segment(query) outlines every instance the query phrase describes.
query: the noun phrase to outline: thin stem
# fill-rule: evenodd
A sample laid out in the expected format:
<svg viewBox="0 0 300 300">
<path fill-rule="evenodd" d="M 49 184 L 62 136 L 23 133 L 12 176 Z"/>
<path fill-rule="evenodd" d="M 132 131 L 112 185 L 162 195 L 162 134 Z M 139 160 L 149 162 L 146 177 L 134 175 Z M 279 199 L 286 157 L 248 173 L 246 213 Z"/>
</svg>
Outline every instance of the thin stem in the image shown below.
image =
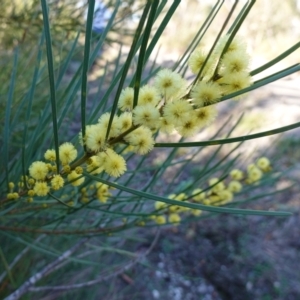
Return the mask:
<svg viewBox="0 0 300 300">
<path fill-rule="evenodd" d="M 82 138 L 84 139 L 86 131 L 86 109 L 87 87 L 87 75 L 89 67 L 90 46 L 91 44 L 91 36 L 93 20 L 94 10 L 95 4 L 95 0 L 90 0 L 88 4 L 88 13 L 86 25 L 85 43 L 84 52 L 83 66 L 82 71 L 82 76 L 81 97 L 81 122 Z M 84 144 L 84 149 L 86 152 L 86 147 Z"/>
<path fill-rule="evenodd" d="M 27 252 L 30 248 L 29 246 L 25 248 L 16 256 L 15 257 L 14 259 L 10 264 L 8 267 L 10 271 L 19 261 Z M 7 274 L 7 271 L 4 271 L 0 276 L 0 283 L 1 283 Z M 39 236 L 33 243 L 36 243 L 40 241 L 41 239 L 45 237 L 45 235 L 43 235 Z"/>
<path fill-rule="evenodd" d="M 13 286 L 14 288 L 16 285 L 15 280 L 13 278 L 10 266 L 8 264 L 4 254 L 1 247 L 0 248 L 0 257 L 6 270 L 6 272 L 5 270 L 1 277 L 3 278 L 7 273 L 9 278 L 9 279 L 11 283 Z"/>
<path fill-rule="evenodd" d="M 17 300 L 28 291 L 30 287 L 34 285 L 43 278 L 52 272 L 56 265 L 61 263 L 61 262 L 66 260 L 69 257 L 80 247 L 89 240 L 87 239 L 89 238 L 85 238 L 76 243 L 75 245 L 66 251 L 64 253 L 51 263 L 44 267 L 41 271 L 37 273 L 32 276 L 14 292 L 3 300 Z"/>
<path fill-rule="evenodd" d="M 47 286 L 35 287 L 31 287 L 28 289 L 32 292 L 49 291 L 58 291 L 71 290 L 90 286 L 94 285 L 112 278 L 123 273 L 131 268 L 146 257 L 152 251 L 156 244 L 159 238 L 160 232 L 160 228 L 156 233 L 155 237 L 150 246 L 145 252 L 139 255 L 134 259 L 130 262 L 121 267 L 117 267 L 112 272 L 111 270 L 109 274 L 103 274 L 97 278 L 96 279 L 81 283 L 77 284 L 66 285 L 56 286 Z"/>
<path fill-rule="evenodd" d="M 235 2 L 232 7 L 229 13 L 226 18 L 225 22 L 223 23 L 222 27 L 217 36 L 212 47 L 211 48 L 199 72 L 192 85 L 193 86 L 199 80 L 206 65 L 208 61 L 212 54 L 212 53 L 216 46 L 219 41 L 219 40 L 227 25 L 239 1 L 235 0 Z M 220 58 L 219 62 L 221 60 L 221 56 Z M 215 73 L 217 71 L 217 67 L 216 69 Z"/>
<path fill-rule="evenodd" d="M 7 231 L 20 232 L 35 233 L 53 235 L 71 235 L 69 234 L 76 235 L 101 234 L 99 233 L 105 234 L 127 228 L 129 226 L 122 225 L 120 226 L 113 227 L 107 228 L 94 228 L 90 229 L 74 230 L 54 230 L 38 229 L 27 227 L 16 227 L 4 226 L 0 226 L 0 230 Z"/>
<path fill-rule="evenodd" d="M 43 17 L 43 21 L 45 33 L 46 46 L 48 66 L 48 70 L 50 90 L 51 111 L 52 119 L 53 130 L 54 142 L 56 157 L 56 165 L 57 169 L 56 171 L 58 175 L 59 171 L 59 141 L 58 136 L 57 113 L 56 94 L 55 83 L 54 68 L 52 48 L 52 41 L 51 37 L 49 19 L 47 1 L 45 0 L 41 0 L 42 11 Z"/>
</svg>

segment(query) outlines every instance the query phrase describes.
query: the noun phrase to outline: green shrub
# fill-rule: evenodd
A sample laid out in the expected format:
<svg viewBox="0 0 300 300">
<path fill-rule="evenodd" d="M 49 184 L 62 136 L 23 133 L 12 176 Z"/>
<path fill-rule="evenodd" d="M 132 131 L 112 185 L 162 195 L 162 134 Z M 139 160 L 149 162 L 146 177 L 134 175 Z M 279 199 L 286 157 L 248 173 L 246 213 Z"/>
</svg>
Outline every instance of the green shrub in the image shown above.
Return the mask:
<svg viewBox="0 0 300 300">
<path fill-rule="evenodd" d="M 55 61 L 56 43 L 61 43 L 57 29 L 51 19 L 52 7 L 47 8 L 47 0 L 42 0 L 36 18 L 24 16 L 22 20 L 39 21 L 39 45 L 31 51 L 30 63 L 23 60 L 28 47 L 18 44 L 14 49 L 13 62 L 4 66 L 10 70 L 10 79 L 3 79 L 2 97 L 3 113 L 1 144 L 0 204 L 1 258 L 5 270 L 0 277 L 2 282 L 0 294 L 7 299 L 18 299 L 29 292 L 68 291 L 89 286 L 110 278 L 129 268 L 148 252 L 137 256 L 119 242 L 123 239 L 132 242 L 139 227 L 176 226 L 180 223 L 195 221 L 221 213 L 249 215 L 288 216 L 287 212 L 252 210 L 237 207 L 280 192 L 269 188 L 279 179 L 280 173 L 272 171 L 272 161 L 255 153 L 251 164 L 245 163 L 238 150 L 244 141 L 283 132 L 298 127 L 299 123 L 246 136 L 230 137 L 241 120 L 241 116 L 229 116 L 219 129 L 212 125 L 217 116 L 217 104 L 224 101 L 240 101 L 244 94 L 300 70 L 300 65 L 296 64 L 269 76 L 260 78 L 260 74 L 299 48 L 298 43 L 257 69 L 250 70 L 246 43 L 237 33 L 256 1 L 249 1 L 242 7 L 234 4 L 210 47 L 206 49 L 200 43 L 223 5 L 220 1 L 216 3 L 179 60 L 170 69 L 151 61 L 151 55 L 180 2 L 175 0 L 170 6 L 166 1 L 146 1 L 124 62 L 121 49 L 115 60 L 108 61 L 94 85 L 89 85 L 88 75 L 106 41 L 108 33 L 124 19 L 119 13 L 120 1 L 116 2 L 110 19 L 103 33 L 94 40 L 91 31 L 95 1 L 89 1 L 82 62 L 70 80 L 65 80 L 71 62 L 81 49 L 76 36 L 72 44 L 68 41 L 67 53 Z M 207 126 L 215 131 L 208 140 L 191 140 Z M 219 156 L 225 144 L 236 143 L 224 156 Z M 79 278 L 79 285 L 73 275 L 83 270 L 88 274 Z M 232 20 L 232 12 L 239 9 L 236 19 Z M 205 146 L 210 150 L 204 155 Z M 186 147 L 193 151 L 181 151 Z M 70 26 L 75 33 L 76 26 Z M 43 286 L 35 286 L 41 281 Z M 27 77 L 20 81 L 22 75 Z"/>
</svg>

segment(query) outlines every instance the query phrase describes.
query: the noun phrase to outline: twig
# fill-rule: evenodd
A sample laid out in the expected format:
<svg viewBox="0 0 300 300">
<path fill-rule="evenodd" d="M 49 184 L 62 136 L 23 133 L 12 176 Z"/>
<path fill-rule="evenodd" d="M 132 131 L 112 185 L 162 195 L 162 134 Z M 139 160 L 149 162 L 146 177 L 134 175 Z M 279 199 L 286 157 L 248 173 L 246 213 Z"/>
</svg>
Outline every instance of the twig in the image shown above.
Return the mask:
<svg viewBox="0 0 300 300">
<path fill-rule="evenodd" d="M 94 285 L 111 278 L 121 274 L 127 270 L 131 268 L 145 257 L 152 251 L 158 240 L 160 233 L 160 229 L 158 229 L 158 230 L 153 241 L 150 246 L 145 252 L 122 267 L 117 267 L 112 273 L 108 274 L 103 274 L 97 278 L 96 279 L 81 283 L 77 284 L 66 285 L 56 286 L 47 286 L 33 287 L 31 286 L 28 290 L 32 292 L 51 291 L 60 291 L 71 290 L 90 286 Z M 4 299 L 7 300 L 11 300 L 9 299 Z"/>
<path fill-rule="evenodd" d="M 72 234 L 77 235 L 81 235 L 104 233 L 108 233 L 122 229 L 125 229 L 126 225 L 121 225 L 119 226 L 107 228 L 95 228 L 79 230 L 68 230 L 70 229 L 62 230 L 55 230 L 39 229 L 27 227 L 18 227 L 4 226 L 0 226 L 0 231 L 6 231 L 23 232 L 27 232 L 43 234 L 47 234 L 52 235 L 50 234 L 57 235 L 68 235 Z"/>
<path fill-rule="evenodd" d="M 66 251 L 64 253 L 51 263 L 44 267 L 42 270 L 31 277 L 13 293 L 4 299 L 5 300 L 16 300 L 18 299 L 24 294 L 34 285 L 41 279 L 50 273 L 54 270 L 56 266 L 73 254 L 80 246 L 88 240 L 88 238 L 84 238 L 86 239 L 83 239 L 77 243 L 72 247 Z"/>
<path fill-rule="evenodd" d="M 83 253 L 79 254 L 81 255 L 76 256 L 76 259 L 82 258 L 96 252 L 99 252 L 96 250 L 90 250 L 88 251 L 87 251 Z M 61 268 L 67 264 L 71 262 L 71 260 L 66 260 L 60 263 L 61 264 L 56 265 L 52 271 L 52 272 L 56 271 L 56 270 Z"/>
<path fill-rule="evenodd" d="M 28 246 L 25 248 L 17 255 L 9 266 L 9 270 L 11 270 L 18 262 L 27 252 L 30 248 L 30 246 Z M 7 274 L 7 271 L 4 271 L 0 276 L 0 283 L 1 283 Z M 33 243 L 34 244 L 38 243 L 41 239 L 45 237 L 45 235 L 42 235 L 38 237 Z"/>
</svg>

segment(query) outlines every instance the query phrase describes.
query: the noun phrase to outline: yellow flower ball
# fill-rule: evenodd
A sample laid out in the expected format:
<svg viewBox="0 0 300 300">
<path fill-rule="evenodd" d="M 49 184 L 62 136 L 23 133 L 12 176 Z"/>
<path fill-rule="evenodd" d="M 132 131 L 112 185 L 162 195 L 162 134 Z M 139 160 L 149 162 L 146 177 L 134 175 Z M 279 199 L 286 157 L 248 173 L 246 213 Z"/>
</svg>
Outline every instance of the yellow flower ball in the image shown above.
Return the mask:
<svg viewBox="0 0 300 300">
<path fill-rule="evenodd" d="M 221 181 L 219 181 L 219 178 L 211 178 L 209 181 L 209 186 L 213 186 L 212 187 L 211 191 L 217 193 L 218 193 L 224 190 L 225 188 L 225 184 Z"/>
<path fill-rule="evenodd" d="M 225 204 L 232 201 L 233 200 L 233 196 L 232 192 L 227 189 L 225 189 L 223 190 L 219 192 L 218 193 L 218 197 L 219 195 L 221 202 L 222 200 L 222 204 Z"/>
<path fill-rule="evenodd" d="M 196 49 L 190 56 L 188 62 L 188 64 L 193 74 L 194 73 L 196 76 L 202 67 L 207 57 L 207 55 L 204 51 L 200 49 Z"/>
<path fill-rule="evenodd" d="M 45 152 L 44 157 L 45 159 L 53 162 L 54 161 L 56 160 L 56 154 L 54 149 L 49 149 Z"/>
<path fill-rule="evenodd" d="M 120 124 L 118 118 L 120 118 L 116 115 L 114 115 L 113 121 L 110 128 L 109 137 L 111 138 L 115 137 L 119 135 L 121 131 Z M 109 121 L 111 115 L 110 113 L 106 113 L 102 115 L 98 120 L 99 125 L 103 128 L 102 131 L 105 131 L 105 136 L 108 127 Z"/>
<path fill-rule="evenodd" d="M 107 157 L 103 165 L 105 172 L 111 176 L 115 177 L 119 177 L 124 174 L 127 169 L 126 167 L 126 163 L 123 157 L 111 149 L 107 149 L 106 153 Z"/>
<path fill-rule="evenodd" d="M 133 88 L 129 87 L 123 89 L 120 96 L 118 103 L 118 108 L 119 106 L 120 110 L 124 111 L 128 110 L 132 110 L 133 106 L 134 91 Z"/>
<path fill-rule="evenodd" d="M 176 126 L 175 128 L 179 134 L 183 137 L 190 137 L 195 135 L 199 130 L 199 128 L 197 120 L 194 116 L 194 114 L 191 114 L 190 119 L 186 119 L 182 121 L 180 126 Z"/>
<path fill-rule="evenodd" d="M 176 213 L 171 213 L 168 218 L 169 223 L 178 224 L 180 223 L 181 219 L 180 215 Z"/>
<path fill-rule="evenodd" d="M 262 157 L 258 159 L 256 163 L 257 167 L 261 169 L 262 171 L 266 172 L 270 170 L 271 170 L 271 164 L 268 158 L 264 157 Z"/>
<path fill-rule="evenodd" d="M 229 182 L 228 187 L 227 189 L 233 193 L 237 193 L 241 191 L 242 189 L 242 185 L 239 181 L 233 180 Z"/>
<path fill-rule="evenodd" d="M 181 100 L 173 100 L 175 101 L 166 104 L 163 109 L 163 115 L 167 122 L 176 126 L 181 126 L 181 125 L 185 120 L 189 120 L 193 108 L 187 101 Z"/>
<path fill-rule="evenodd" d="M 91 125 L 87 133 L 86 140 L 86 145 L 89 150 L 94 152 L 98 152 L 105 148 L 105 144 L 106 130 L 101 124 L 96 124 L 98 125 Z"/>
<path fill-rule="evenodd" d="M 19 198 L 19 194 L 15 192 L 13 193 L 8 193 L 7 195 L 7 199 L 11 200 L 15 200 Z"/>
<path fill-rule="evenodd" d="M 181 193 L 177 195 L 173 198 L 173 199 L 181 201 L 186 200 L 187 196 L 185 193 Z"/>
<path fill-rule="evenodd" d="M 74 170 L 69 173 L 67 177 L 69 182 L 74 186 L 78 186 L 82 184 L 84 182 L 85 178 L 84 177 L 78 178 L 82 175 L 77 174 Z M 75 180 L 76 179 L 78 180 Z"/>
<path fill-rule="evenodd" d="M 39 196 L 46 196 L 50 190 L 50 189 L 46 182 L 41 181 L 37 181 L 35 184 L 33 189 L 36 195 Z"/>
<path fill-rule="evenodd" d="M 193 99 L 194 104 L 199 107 L 203 107 L 205 105 L 214 103 L 218 102 L 222 94 L 221 89 L 218 83 L 214 82 L 205 82 L 201 81 L 192 88 L 191 92 L 191 96 Z"/>
<path fill-rule="evenodd" d="M 89 162 L 86 168 L 86 171 L 92 174 L 92 175 L 96 175 L 102 172 L 104 168 L 103 167 L 100 163 L 98 156 L 93 156 L 89 158 Z"/>
<path fill-rule="evenodd" d="M 248 178 L 250 182 L 250 183 L 255 182 L 261 179 L 263 174 L 261 170 L 259 168 L 255 167 L 251 169 L 248 172 Z"/>
<path fill-rule="evenodd" d="M 224 54 L 222 61 L 222 66 L 220 71 L 220 75 L 225 77 L 233 73 L 248 72 L 249 62 L 250 62 L 250 58 L 248 54 L 242 50 L 237 50 L 235 51 L 231 51 Z"/>
<path fill-rule="evenodd" d="M 93 130 L 93 127 L 97 125 L 87 125 L 86 128 L 84 140 L 82 136 L 82 131 L 80 131 L 79 136 L 79 141 L 81 145 L 85 145 L 86 143 L 86 141 L 89 135 Z"/>
<path fill-rule="evenodd" d="M 235 37 L 231 42 L 226 52 L 227 53 L 234 51 L 242 51 L 245 53 L 247 49 L 247 46 L 243 38 L 239 36 L 235 36 Z M 222 37 L 219 40 L 215 49 L 215 52 L 219 54 L 217 55 L 220 55 L 224 48 L 228 40 L 230 35 L 226 35 Z"/>
<path fill-rule="evenodd" d="M 166 207 L 166 204 L 165 203 L 160 201 L 156 201 L 154 207 L 155 205 L 155 209 L 158 210 L 162 209 Z"/>
<path fill-rule="evenodd" d="M 12 200 L 14 199 L 14 193 L 8 193 L 7 195 L 7 199 Z"/>
<path fill-rule="evenodd" d="M 208 198 L 207 198 L 203 200 L 203 204 L 206 205 L 211 205 L 212 204 L 210 199 Z"/>
<path fill-rule="evenodd" d="M 110 193 L 106 194 L 99 191 L 97 191 L 97 196 L 98 200 L 102 203 L 107 203 L 107 199 L 108 200 L 110 195 L 111 195 Z"/>
<path fill-rule="evenodd" d="M 230 73 L 223 76 L 218 82 L 223 88 L 224 94 L 228 94 L 236 92 L 241 90 L 252 85 L 252 78 L 249 74 L 248 72 L 242 71 L 244 72 L 234 73 Z"/>
<path fill-rule="evenodd" d="M 195 110 L 192 112 L 193 118 L 197 121 L 198 127 L 198 129 L 200 129 L 211 124 L 215 119 L 217 115 L 218 112 L 215 106 L 208 106 L 200 108 L 199 108 Z"/>
<path fill-rule="evenodd" d="M 82 174 L 83 172 L 83 168 L 80 166 L 79 166 L 75 168 L 75 172 L 78 174 Z"/>
<path fill-rule="evenodd" d="M 230 175 L 233 180 L 237 180 L 238 181 L 243 179 L 244 175 L 242 171 L 238 169 L 233 169 L 230 173 Z"/>
<path fill-rule="evenodd" d="M 129 134 L 125 137 L 124 136 L 124 140 L 134 147 L 132 151 L 138 154 L 142 155 L 146 154 L 152 150 L 154 146 L 154 140 L 152 136 L 152 133 L 150 129 L 144 126 L 141 126 Z"/>
<path fill-rule="evenodd" d="M 150 104 L 146 104 L 148 105 L 139 106 L 141 105 L 136 106 L 134 110 L 133 111 L 133 123 L 136 125 L 143 125 L 149 128 L 156 128 L 159 123 L 160 118 L 160 114 L 158 109 Z"/>
<path fill-rule="evenodd" d="M 221 197 L 218 195 L 214 194 L 210 196 L 209 197 L 208 199 L 210 204 L 211 205 L 217 206 L 221 204 Z"/>
<path fill-rule="evenodd" d="M 200 216 L 202 213 L 202 211 L 197 209 L 192 209 L 191 208 L 190 213 L 195 216 Z"/>
<path fill-rule="evenodd" d="M 178 96 L 181 93 L 186 89 L 186 82 L 181 76 L 181 75 L 168 69 L 163 69 L 159 71 L 154 79 L 154 86 L 165 99 L 169 100 L 170 98 Z"/>
<path fill-rule="evenodd" d="M 97 193 L 96 193 L 98 200 L 102 203 L 107 203 L 108 198 L 112 195 L 108 192 L 108 188 L 101 188 L 101 187 L 97 189 Z"/>
<path fill-rule="evenodd" d="M 161 99 L 161 98 L 157 89 L 154 87 L 147 85 L 143 86 L 142 86 L 139 92 L 138 105 L 145 105 L 149 104 L 153 106 L 154 107 L 158 104 Z"/>
<path fill-rule="evenodd" d="M 125 112 L 120 115 L 118 120 L 119 124 L 120 131 L 123 132 L 129 129 L 132 125 L 132 113 L 128 112 Z"/>
<path fill-rule="evenodd" d="M 161 117 L 160 119 L 159 126 L 159 130 L 162 132 L 170 134 L 174 131 L 175 127 L 174 129 L 174 124 L 170 122 L 170 120 L 168 121 L 165 117 Z"/>
<path fill-rule="evenodd" d="M 181 206 L 177 205 L 171 205 L 168 207 L 168 211 L 172 213 L 179 212 L 181 210 Z"/>
<path fill-rule="evenodd" d="M 253 163 L 252 163 L 247 166 L 247 170 L 248 172 L 252 170 L 253 169 L 257 168 L 257 166 Z"/>
<path fill-rule="evenodd" d="M 30 176 L 37 180 L 44 180 L 46 177 L 48 173 L 48 168 L 46 163 L 39 161 L 34 161 L 29 168 L 29 172 Z"/>
<path fill-rule="evenodd" d="M 71 172 L 71 168 L 70 165 L 65 165 L 65 167 L 64 165 L 62 169 L 64 173 L 69 174 Z"/>
<path fill-rule="evenodd" d="M 28 192 L 27 192 L 29 197 L 33 197 L 35 195 L 35 191 L 31 189 L 32 190 L 28 190 Z"/>
<path fill-rule="evenodd" d="M 161 216 L 156 216 L 154 220 L 157 224 L 162 225 L 166 223 L 166 217 L 163 215 L 159 215 Z"/>
<path fill-rule="evenodd" d="M 66 165 L 70 163 L 76 159 L 77 155 L 77 151 L 73 144 L 68 142 L 67 142 L 59 146 L 59 158 L 63 165 Z"/>
<path fill-rule="evenodd" d="M 201 190 L 203 189 L 197 188 L 199 189 L 194 189 L 192 193 L 192 195 L 194 195 L 196 196 L 193 196 L 193 200 L 196 202 L 202 202 L 202 200 L 204 200 L 206 196 L 206 193 Z"/>
<path fill-rule="evenodd" d="M 29 178 L 28 180 L 28 184 L 32 186 L 33 184 L 34 186 L 35 180 L 33 178 Z"/>
<path fill-rule="evenodd" d="M 62 176 L 58 174 L 56 176 L 55 174 L 51 181 L 51 186 L 53 190 L 58 190 L 64 186 L 64 180 Z"/>
</svg>

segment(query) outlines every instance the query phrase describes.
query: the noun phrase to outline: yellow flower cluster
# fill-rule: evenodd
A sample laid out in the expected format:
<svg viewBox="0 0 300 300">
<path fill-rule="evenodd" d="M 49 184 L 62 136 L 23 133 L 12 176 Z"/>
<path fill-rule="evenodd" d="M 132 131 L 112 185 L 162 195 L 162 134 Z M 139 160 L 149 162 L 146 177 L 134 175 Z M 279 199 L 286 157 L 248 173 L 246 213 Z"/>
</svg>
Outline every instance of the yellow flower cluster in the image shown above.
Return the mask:
<svg viewBox="0 0 300 300">
<path fill-rule="evenodd" d="M 99 202 L 103 203 L 107 203 L 108 199 L 113 195 L 110 192 L 113 188 L 105 184 L 97 182 L 98 183 L 92 184 L 90 184 L 88 188 L 85 187 L 80 190 L 81 194 L 81 201 L 84 203 L 88 203 L 90 200 L 95 198 L 99 200 Z"/>
<path fill-rule="evenodd" d="M 55 149 L 49 149 L 44 153 L 44 158 L 51 163 L 46 164 L 45 162 L 39 161 L 33 162 L 29 168 L 29 173 L 32 181 L 28 180 L 28 184 L 30 189 L 27 196 L 46 196 L 51 190 L 56 191 L 61 189 L 65 184 L 65 179 L 62 175 L 57 173 L 55 162 L 56 158 Z M 59 160 L 63 166 L 63 170 L 68 170 L 70 163 L 74 161 L 77 157 L 77 151 L 73 144 L 67 142 L 60 145 L 59 150 Z M 70 178 L 68 177 L 69 182 L 74 179 L 74 177 Z M 74 181 L 70 183 L 74 185 Z"/>
<path fill-rule="evenodd" d="M 14 193 L 15 184 L 13 182 L 9 182 L 8 186 L 9 190 L 9 193 L 7 195 L 7 199 L 11 200 L 15 200 L 19 198 L 19 193 L 15 192 Z"/>
<path fill-rule="evenodd" d="M 255 164 L 252 164 L 248 165 L 247 170 L 247 175 L 246 180 L 245 178 L 246 183 L 250 184 L 258 182 L 262 177 L 264 172 L 268 172 L 272 170 L 272 168 L 269 159 L 265 157 L 262 157 L 258 159 Z"/>
<path fill-rule="evenodd" d="M 98 200 L 102 203 L 106 203 L 107 201 L 112 195 L 109 191 L 110 187 L 109 186 L 102 183 L 96 183 L 96 189 L 97 189 L 96 193 Z"/>
<path fill-rule="evenodd" d="M 188 83 L 180 74 L 168 69 L 163 69 L 158 72 L 154 79 L 153 85 L 146 84 L 140 88 L 137 104 L 134 108 L 134 91 L 133 87 L 127 87 L 122 91 L 118 101 L 119 114 L 114 115 L 108 137 L 106 135 L 110 117 L 110 113 L 105 113 L 98 119 L 98 123 L 86 126 L 86 133 L 84 140 L 80 133 L 80 143 L 85 145 L 89 153 L 93 153 L 86 171 L 96 174 L 104 171 L 111 176 L 120 177 L 126 170 L 126 163 L 122 156 L 113 148 L 119 143 L 125 143 L 132 152 L 143 155 L 152 150 L 155 142 L 153 136 L 158 131 L 170 133 L 175 129 L 182 137 L 188 137 L 194 135 L 202 128 L 210 124 L 216 117 L 217 111 L 215 106 L 209 105 L 218 101 L 221 96 L 243 88 L 252 84 L 248 71 L 249 58 L 246 52 L 246 47 L 238 40 L 234 40 L 221 59 L 220 56 L 228 37 L 224 37 L 220 42 L 207 64 L 204 74 L 187 94 Z M 192 71 L 197 75 L 205 60 L 206 56 L 202 50 L 197 50 L 190 56 L 189 65 Z M 235 80 L 243 78 L 243 83 L 239 83 Z M 213 70 L 217 70 L 215 76 Z M 218 59 L 220 62 L 217 69 Z"/>
<path fill-rule="evenodd" d="M 252 80 L 249 71 L 249 66 L 250 58 L 246 50 L 246 46 L 240 38 L 235 38 L 229 46 L 226 52 L 222 55 L 223 50 L 228 40 L 228 36 L 224 36 L 219 42 L 205 65 L 204 64 L 207 54 L 201 49 L 196 49 L 191 55 L 189 59 L 189 65 L 193 73 L 197 75 L 202 70 L 199 80 L 194 86 L 191 91 L 191 95 L 194 104 L 198 107 L 215 103 L 223 96 L 244 89 L 252 84 Z"/>
<path fill-rule="evenodd" d="M 10 192 L 7 196 L 8 199 L 18 199 L 20 194 L 27 194 L 29 203 L 33 201 L 32 197 L 37 196 L 42 197 L 47 195 L 51 190 L 56 191 L 61 189 L 65 184 L 64 174 L 69 174 L 68 179 L 72 185 L 78 185 L 78 181 L 83 182 L 85 178 L 81 178 L 76 181 L 73 181 L 82 173 L 82 168 L 73 170 L 71 170 L 69 164 L 77 158 L 77 151 L 73 144 L 69 143 L 63 143 L 59 148 L 59 159 L 63 167 L 61 173 L 57 173 L 56 165 L 55 164 L 56 158 L 55 149 L 48 149 L 43 156 L 48 163 L 41 161 L 34 161 L 29 168 L 29 176 L 25 177 L 26 186 L 24 186 L 24 180 L 23 175 L 18 185 L 19 189 L 18 193 L 13 193 L 14 183 L 9 183 Z M 78 171 L 81 169 L 81 172 Z"/>
<path fill-rule="evenodd" d="M 261 157 L 254 163 L 247 166 L 247 172 L 244 172 L 238 169 L 231 170 L 230 175 L 230 180 L 226 183 L 218 178 L 211 178 L 208 182 L 208 186 L 205 191 L 199 188 L 193 190 L 190 196 L 184 193 L 177 194 L 171 194 L 168 198 L 180 201 L 183 201 L 193 203 L 198 203 L 206 205 L 215 206 L 225 205 L 233 201 L 234 197 L 234 194 L 241 192 L 244 183 L 249 184 L 253 184 L 262 178 L 263 172 L 267 172 L 271 170 L 271 165 L 269 159 L 265 157 Z M 165 203 L 157 200 L 154 205 L 157 214 L 151 216 L 151 219 L 157 224 L 162 225 L 168 223 L 176 225 L 180 223 L 181 218 L 180 213 L 188 213 L 195 216 L 201 215 L 202 211 L 188 208 L 177 205 L 168 205 Z"/>
<path fill-rule="evenodd" d="M 84 159 L 76 161 L 78 152 L 72 143 L 66 142 L 59 146 L 59 160 L 63 169 L 57 171 L 56 160 L 56 153 L 54 149 L 48 149 L 43 156 L 48 163 L 39 160 L 32 163 L 29 168 L 29 176 L 25 189 L 29 197 L 38 196 L 46 196 L 49 192 L 60 190 L 67 182 L 74 186 L 80 186 L 85 180 L 82 168 L 94 176 L 104 171 L 110 176 L 118 177 L 124 174 L 127 168 L 123 154 L 128 151 L 141 155 L 145 155 L 153 149 L 155 143 L 154 136 L 159 131 L 169 133 L 175 130 L 183 137 L 190 137 L 209 124 L 216 118 L 217 114 L 215 103 L 224 95 L 243 89 L 251 84 L 251 79 L 248 68 L 250 59 L 247 53 L 245 44 L 239 39 L 233 40 L 224 54 L 223 50 L 228 40 L 227 35 L 220 40 L 204 67 L 207 55 L 202 49 L 196 50 L 191 54 L 188 64 L 192 72 L 197 76 L 192 85 L 188 88 L 188 82 L 178 73 L 168 69 L 161 69 L 154 78 L 153 85 L 147 84 L 139 89 L 137 104 L 134 108 L 134 90 L 131 86 L 123 89 L 118 100 L 119 112 L 114 115 L 110 126 L 111 113 L 105 113 L 99 118 L 97 124 L 86 125 L 85 136 L 79 135 L 80 144 L 84 145 L 86 151 Z M 231 193 L 239 189 L 236 183 L 231 183 L 230 188 L 218 191 L 218 196 L 212 194 L 214 201 L 222 204 L 232 199 Z M 249 169 L 248 183 L 259 180 L 261 170 L 268 170 L 269 166 L 265 160 L 259 160 L 259 167 Z M 108 193 L 98 188 L 97 197 L 100 201 L 105 202 Z M 175 210 L 169 217 L 169 222 L 179 223 Z M 118 149 L 120 144 L 125 144 L 127 147 L 121 156 Z M 16 199 L 17 195 L 12 192 L 7 196 L 11 199 Z M 110 127 L 109 133 L 107 134 L 108 127 Z"/>
</svg>

